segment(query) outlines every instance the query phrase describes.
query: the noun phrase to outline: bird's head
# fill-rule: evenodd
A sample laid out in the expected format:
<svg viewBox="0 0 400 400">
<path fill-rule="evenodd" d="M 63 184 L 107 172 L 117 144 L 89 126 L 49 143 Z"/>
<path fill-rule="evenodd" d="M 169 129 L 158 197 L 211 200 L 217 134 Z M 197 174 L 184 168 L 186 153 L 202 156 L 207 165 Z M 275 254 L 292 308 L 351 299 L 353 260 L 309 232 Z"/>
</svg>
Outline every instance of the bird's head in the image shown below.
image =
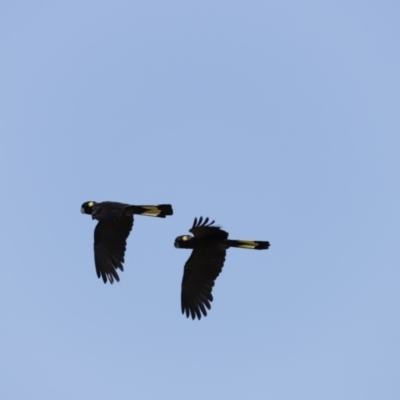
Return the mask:
<svg viewBox="0 0 400 400">
<path fill-rule="evenodd" d="M 88 201 L 88 202 L 83 203 L 81 207 L 81 211 L 82 213 L 91 215 L 93 210 L 93 208 L 96 203 L 97 202 L 92 201 Z"/>
<path fill-rule="evenodd" d="M 194 239 L 193 236 L 187 235 L 181 235 L 183 236 L 179 236 L 175 239 L 174 246 L 177 248 L 185 248 L 189 249 L 194 247 L 193 246 L 192 240 Z"/>
</svg>

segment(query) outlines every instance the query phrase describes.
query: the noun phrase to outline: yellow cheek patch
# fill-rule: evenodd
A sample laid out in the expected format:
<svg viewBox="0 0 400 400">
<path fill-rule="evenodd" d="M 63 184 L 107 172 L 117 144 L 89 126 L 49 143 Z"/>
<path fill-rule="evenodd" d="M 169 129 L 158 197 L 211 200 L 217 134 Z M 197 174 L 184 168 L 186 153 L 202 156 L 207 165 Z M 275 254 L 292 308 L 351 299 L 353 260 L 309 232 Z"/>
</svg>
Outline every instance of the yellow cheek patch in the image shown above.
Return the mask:
<svg viewBox="0 0 400 400">
<path fill-rule="evenodd" d="M 89 207 L 93 207 L 94 206 L 94 202 L 89 202 L 88 205 Z"/>
<path fill-rule="evenodd" d="M 186 241 L 190 239 L 190 237 L 188 236 L 182 236 L 181 240 L 182 239 L 184 241 Z"/>
</svg>

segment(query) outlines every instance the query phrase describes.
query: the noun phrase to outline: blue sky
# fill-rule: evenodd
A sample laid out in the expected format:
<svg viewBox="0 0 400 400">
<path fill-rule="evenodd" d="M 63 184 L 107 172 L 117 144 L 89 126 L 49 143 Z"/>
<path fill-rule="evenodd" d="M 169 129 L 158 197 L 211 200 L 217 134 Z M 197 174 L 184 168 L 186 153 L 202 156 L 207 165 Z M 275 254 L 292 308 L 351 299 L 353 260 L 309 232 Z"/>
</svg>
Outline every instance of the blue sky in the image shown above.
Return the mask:
<svg viewBox="0 0 400 400">
<path fill-rule="evenodd" d="M 3 1 L 0 7 L 0 92 L 2 247 L 0 295 L 0 396 L 5 399 L 166 399 L 232 399 L 398 399 L 400 395 L 399 200 L 400 96 L 399 3 L 387 1 L 273 1 L 133 2 L 75 1 L 45 2 Z M 236 239 L 270 240 L 271 249 L 261 252 L 231 249 L 214 290 L 214 301 L 209 315 L 200 321 L 187 320 L 180 312 L 180 286 L 184 264 L 191 252 L 173 248 L 174 237 L 187 233 L 196 215 L 212 217 Z M 82 202 L 111 200 L 137 204 L 172 203 L 175 215 L 164 220 L 138 216 L 128 241 L 125 268 L 119 284 L 105 285 L 95 274 L 92 245 L 95 222 L 79 212 Z"/>
</svg>

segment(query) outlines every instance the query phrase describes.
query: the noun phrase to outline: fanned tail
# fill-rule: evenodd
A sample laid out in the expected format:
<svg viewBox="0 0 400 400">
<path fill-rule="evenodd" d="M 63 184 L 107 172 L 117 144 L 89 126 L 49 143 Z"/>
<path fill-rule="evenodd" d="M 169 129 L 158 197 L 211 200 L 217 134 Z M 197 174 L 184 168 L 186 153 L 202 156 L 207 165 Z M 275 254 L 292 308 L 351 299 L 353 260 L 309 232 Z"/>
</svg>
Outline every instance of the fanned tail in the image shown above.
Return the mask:
<svg viewBox="0 0 400 400">
<path fill-rule="evenodd" d="M 249 249 L 255 249 L 260 250 L 267 249 L 270 247 L 270 243 L 267 241 L 262 241 L 242 240 L 227 240 L 226 242 L 229 247 L 233 247 Z"/>
</svg>

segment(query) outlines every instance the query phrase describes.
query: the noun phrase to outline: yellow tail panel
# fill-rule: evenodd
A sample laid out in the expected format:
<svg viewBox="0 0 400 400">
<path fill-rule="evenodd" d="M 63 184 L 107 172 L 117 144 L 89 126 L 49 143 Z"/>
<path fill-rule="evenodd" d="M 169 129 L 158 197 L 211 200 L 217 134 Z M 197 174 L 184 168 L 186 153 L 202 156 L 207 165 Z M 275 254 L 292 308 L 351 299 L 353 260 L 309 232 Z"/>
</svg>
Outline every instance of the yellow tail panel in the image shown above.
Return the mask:
<svg viewBox="0 0 400 400">
<path fill-rule="evenodd" d="M 142 207 L 146 210 L 140 214 L 142 215 L 149 216 L 153 216 L 155 217 L 161 214 L 163 212 L 156 206 L 144 206 Z"/>
</svg>

